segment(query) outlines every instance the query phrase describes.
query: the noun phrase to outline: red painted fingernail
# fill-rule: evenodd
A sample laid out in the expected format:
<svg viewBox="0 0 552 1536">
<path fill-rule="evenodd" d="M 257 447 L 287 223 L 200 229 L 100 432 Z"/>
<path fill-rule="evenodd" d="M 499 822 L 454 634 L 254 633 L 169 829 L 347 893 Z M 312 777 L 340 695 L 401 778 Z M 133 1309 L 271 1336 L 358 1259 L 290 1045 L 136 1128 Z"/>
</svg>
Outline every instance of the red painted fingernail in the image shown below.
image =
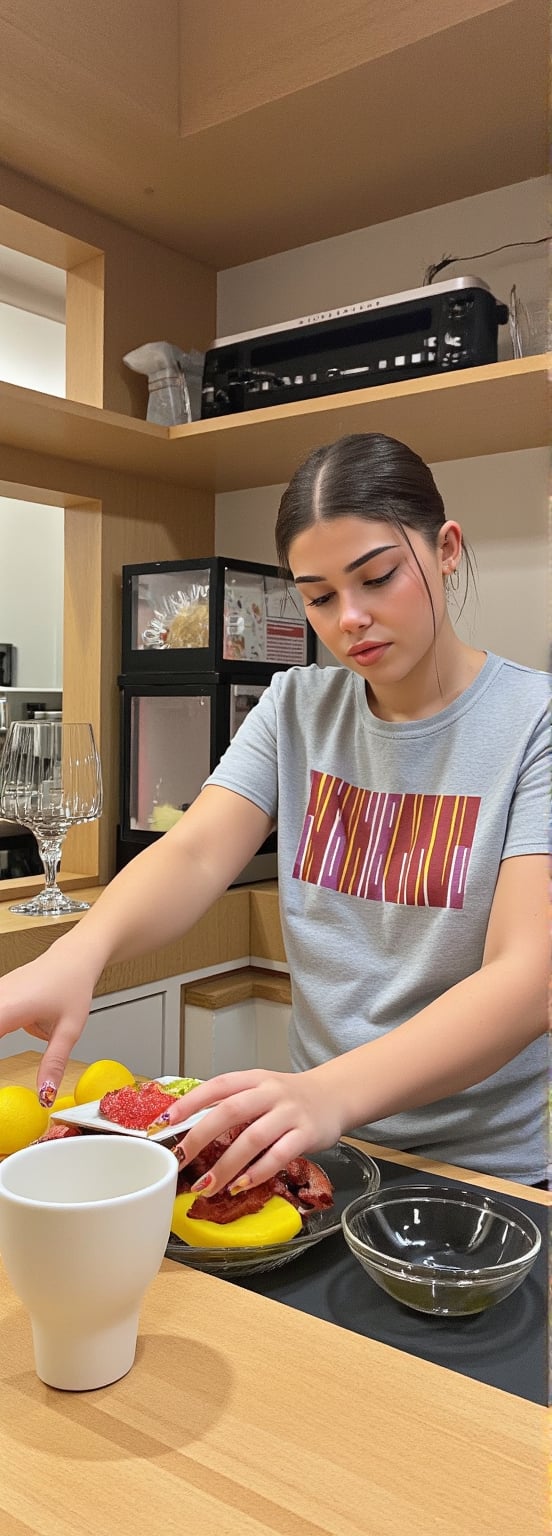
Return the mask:
<svg viewBox="0 0 552 1536">
<path fill-rule="evenodd" d="M 204 1175 L 192 1185 L 192 1192 L 194 1193 L 206 1190 L 210 1186 L 215 1183 L 214 1175 L 210 1172 L 209 1172 Z"/>
<path fill-rule="evenodd" d="M 45 1081 L 42 1085 L 38 1094 L 39 1102 L 42 1107 L 49 1109 L 54 1102 L 57 1094 L 56 1086 L 50 1081 Z"/>
<path fill-rule="evenodd" d="M 236 1195 L 242 1192 L 250 1186 L 250 1178 L 246 1173 L 237 1179 L 233 1184 L 229 1186 L 229 1191 L 230 1195 Z"/>
</svg>

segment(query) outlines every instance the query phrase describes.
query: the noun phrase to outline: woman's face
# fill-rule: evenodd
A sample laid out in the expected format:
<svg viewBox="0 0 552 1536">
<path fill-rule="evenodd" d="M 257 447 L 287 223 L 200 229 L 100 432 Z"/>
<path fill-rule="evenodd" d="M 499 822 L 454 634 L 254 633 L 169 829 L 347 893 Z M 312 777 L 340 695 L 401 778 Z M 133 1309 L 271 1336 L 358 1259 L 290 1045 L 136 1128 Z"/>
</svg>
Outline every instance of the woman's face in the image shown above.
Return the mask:
<svg viewBox="0 0 552 1536">
<path fill-rule="evenodd" d="M 422 567 L 431 594 L 437 638 L 446 614 L 443 577 L 457 567 L 461 554 L 461 532 L 457 523 L 443 523 L 435 549 L 418 533 L 408 528 L 412 551 L 401 531 L 386 522 L 367 521 L 352 515 L 315 523 L 294 538 L 289 551 L 289 566 L 304 601 L 308 618 L 318 636 L 338 661 L 364 677 L 377 692 L 379 682 L 386 687 L 403 681 L 434 647 L 434 628 L 430 599 L 414 554 Z"/>
</svg>

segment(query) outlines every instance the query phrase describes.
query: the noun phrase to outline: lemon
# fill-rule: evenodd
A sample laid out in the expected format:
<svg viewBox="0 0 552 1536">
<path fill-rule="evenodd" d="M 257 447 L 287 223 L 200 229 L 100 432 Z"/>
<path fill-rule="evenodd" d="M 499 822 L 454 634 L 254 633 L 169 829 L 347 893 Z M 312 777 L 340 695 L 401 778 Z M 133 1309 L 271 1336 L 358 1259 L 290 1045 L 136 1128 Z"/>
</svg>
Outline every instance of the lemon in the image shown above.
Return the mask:
<svg viewBox="0 0 552 1536">
<path fill-rule="evenodd" d="M 171 1230 L 190 1246 L 226 1248 L 232 1247 L 263 1246 L 290 1240 L 302 1228 L 302 1221 L 299 1211 L 281 1196 L 272 1196 L 258 1213 L 238 1217 L 233 1222 L 223 1224 L 205 1219 L 190 1219 L 188 1212 L 196 1197 L 189 1191 L 176 1196 L 174 1204 Z"/>
<path fill-rule="evenodd" d="M 108 1092 L 128 1086 L 135 1086 L 135 1076 L 127 1067 L 116 1061 L 105 1059 L 90 1064 L 81 1075 L 74 1089 L 74 1097 L 76 1105 L 82 1105 L 92 1101 L 100 1099 Z"/>
<path fill-rule="evenodd" d="M 56 1098 L 49 1112 L 51 1114 L 71 1108 L 75 1107 L 76 1100 L 72 1094 L 68 1094 Z"/>
<path fill-rule="evenodd" d="M 47 1110 L 40 1105 L 36 1093 L 28 1088 L 20 1086 L 5 1086 L 0 1089 L 0 1156 L 7 1156 L 26 1147 L 41 1136 L 47 1129 L 49 1116 Z"/>
</svg>

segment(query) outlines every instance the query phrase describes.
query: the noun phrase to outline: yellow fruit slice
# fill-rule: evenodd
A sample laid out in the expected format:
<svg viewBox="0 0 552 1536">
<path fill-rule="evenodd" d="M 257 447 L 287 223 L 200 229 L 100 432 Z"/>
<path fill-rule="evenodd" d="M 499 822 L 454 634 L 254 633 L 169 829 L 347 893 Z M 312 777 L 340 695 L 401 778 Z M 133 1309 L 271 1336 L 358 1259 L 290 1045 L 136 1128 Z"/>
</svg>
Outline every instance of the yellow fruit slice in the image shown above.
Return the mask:
<svg viewBox="0 0 552 1536">
<path fill-rule="evenodd" d="M 18 1086 L 6 1086 L 0 1089 L 0 1156 L 7 1156 L 26 1147 L 36 1140 L 48 1129 L 49 1112 L 40 1105 L 36 1093 L 26 1087 Z"/>
<path fill-rule="evenodd" d="M 174 1203 L 172 1223 L 172 1231 L 185 1242 L 191 1246 L 220 1248 L 264 1246 L 289 1240 L 302 1228 L 302 1220 L 299 1212 L 283 1197 L 273 1195 L 259 1213 L 239 1217 L 233 1222 L 222 1224 L 207 1220 L 191 1219 L 187 1213 L 197 1197 L 190 1192 L 178 1195 Z"/>
<path fill-rule="evenodd" d="M 74 1090 L 74 1097 L 76 1105 L 82 1105 L 101 1098 L 108 1092 L 127 1086 L 133 1086 L 135 1082 L 135 1076 L 127 1067 L 116 1061 L 102 1059 L 89 1065 L 82 1074 L 77 1083 Z"/>
<path fill-rule="evenodd" d="M 63 1095 L 57 1098 L 52 1105 L 49 1113 L 52 1114 L 55 1112 L 61 1111 L 75 1107 L 76 1102 L 74 1096 L 70 1094 L 66 1095 Z"/>
</svg>

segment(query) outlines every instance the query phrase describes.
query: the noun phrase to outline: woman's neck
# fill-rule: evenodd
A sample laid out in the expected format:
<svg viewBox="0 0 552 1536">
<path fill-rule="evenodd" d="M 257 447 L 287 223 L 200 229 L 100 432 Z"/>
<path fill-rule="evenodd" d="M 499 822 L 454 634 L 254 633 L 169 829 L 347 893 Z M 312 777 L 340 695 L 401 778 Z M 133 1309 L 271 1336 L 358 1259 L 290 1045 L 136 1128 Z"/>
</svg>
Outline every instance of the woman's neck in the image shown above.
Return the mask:
<svg viewBox="0 0 552 1536">
<path fill-rule="evenodd" d="M 380 719 L 392 722 L 403 722 L 427 718 L 439 713 L 456 700 L 471 684 L 479 674 L 486 659 L 486 652 L 475 649 L 461 642 L 450 624 L 446 622 L 437 637 L 435 643 L 412 671 L 398 684 L 375 691 L 366 683 L 366 698 L 372 713 Z"/>
</svg>

